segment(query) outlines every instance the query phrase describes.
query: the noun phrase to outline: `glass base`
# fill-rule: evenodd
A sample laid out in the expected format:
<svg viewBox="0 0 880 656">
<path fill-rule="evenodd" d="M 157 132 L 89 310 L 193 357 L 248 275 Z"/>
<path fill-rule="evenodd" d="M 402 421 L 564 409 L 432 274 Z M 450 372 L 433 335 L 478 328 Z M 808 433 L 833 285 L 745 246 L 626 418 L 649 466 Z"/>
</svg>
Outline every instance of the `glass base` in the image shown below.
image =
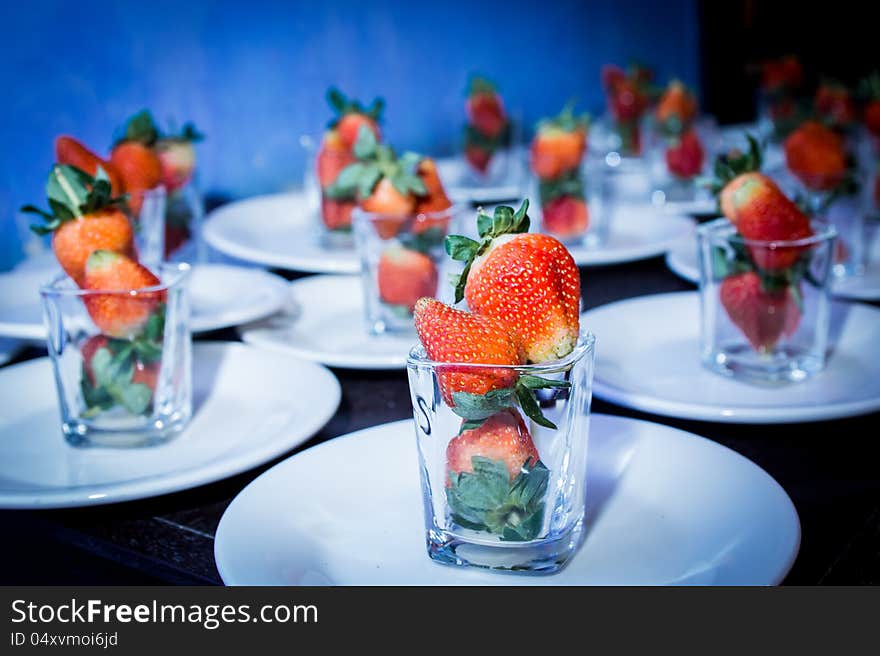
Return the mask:
<svg viewBox="0 0 880 656">
<path fill-rule="evenodd" d="M 791 347 L 779 347 L 770 352 L 763 353 L 756 351 L 749 346 L 739 344 L 720 351 L 713 351 L 704 356 L 702 363 L 711 370 L 721 374 L 757 384 L 774 385 L 801 382 L 822 371 L 825 366 L 825 358 Z"/>
<path fill-rule="evenodd" d="M 428 556 L 433 560 L 444 565 L 463 567 L 473 567 L 511 573 L 526 574 L 551 574 L 562 569 L 577 551 L 583 536 L 583 520 L 580 520 L 567 532 L 553 539 L 540 540 L 524 543 L 493 541 L 470 541 L 448 532 L 437 529 L 429 530 L 426 535 Z"/>
<path fill-rule="evenodd" d="M 132 448 L 150 447 L 166 443 L 181 433 L 186 426 L 190 418 L 189 414 L 180 414 L 168 417 L 156 417 L 136 427 L 129 426 L 116 428 L 106 424 L 98 427 L 85 420 L 76 419 L 62 422 L 62 431 L 67 442 L 73 447 Z"/>
</svg>

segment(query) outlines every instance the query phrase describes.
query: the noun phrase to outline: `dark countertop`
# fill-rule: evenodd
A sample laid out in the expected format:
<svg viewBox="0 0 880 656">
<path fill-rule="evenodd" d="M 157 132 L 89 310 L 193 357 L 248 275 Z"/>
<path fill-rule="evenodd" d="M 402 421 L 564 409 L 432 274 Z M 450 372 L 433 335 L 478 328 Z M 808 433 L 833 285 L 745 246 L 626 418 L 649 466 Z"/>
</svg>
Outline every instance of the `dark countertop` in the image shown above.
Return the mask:
<svg viewBox="0 0 880 656">
<path fill-rule="evenodd" d="M 224 509 L 244 486 L 269 467 L 293 453 L 340 435 L 372 425 L 412 417 L 405 371 L 377 372 L 334 369 L 343 389 L 342 404 L 327 426 L 299 449 L 244 474 L 198 488 L 156 498 L 94 508 L 46 511 L 0 511 L 0 523 L 4 528 L 0 566 L 0 584 L 190 584 L 221 583 L 213 560 L 213 536 Z M 794 502 L 802 523 L 801 552 L 785 584 L 880 584 L 880 442 L 877 429 L 880 413 L 849 419 L 798 425 L 734 425 L 678 420 L 632 411 L 594 398 L 593 411 L 647 419 L 700 434 L 732 448 L 765 469 L 782 485 Z M 582 270 L 585 309 L 639 295 L 694 289 L 667 269 L 661 257 L 634 263 Z M 233 329 L 200 337 L 204 339 L 237 339 Z M 17 357 L 16 362 L 45 354 L 34 347 Z"/>
</svg>

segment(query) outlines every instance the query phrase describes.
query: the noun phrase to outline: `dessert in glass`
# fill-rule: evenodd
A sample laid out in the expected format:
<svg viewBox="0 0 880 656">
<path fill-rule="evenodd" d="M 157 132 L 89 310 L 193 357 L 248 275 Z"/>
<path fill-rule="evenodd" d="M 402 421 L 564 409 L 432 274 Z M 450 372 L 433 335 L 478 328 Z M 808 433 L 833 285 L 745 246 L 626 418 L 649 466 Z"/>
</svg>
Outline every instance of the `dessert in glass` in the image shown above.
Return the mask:
<svg viewBox="0 0 880 656">
<path fill-rule="evenodd" d="M 455 301 L 467 300 L 467 312 L 426 296 L 416 303 L 414 320 L 421 344 L 411 351 L 408 366 L 424 506 L 426 544 L 429 557 L 442 564 L 523 573 L 552 573 L 563 567 L 575 553 L 583 536 L 586 490 L 585 479 L 595 339 L 579 327 L 580 278 L 576 264 L 562 243 L 548 235 L 528 233 L 527 200 L 517 211 L 501 205 L 491 215 L 481 211 L 477 217 L 479 241 L 455 234 L 447 238 L 447 252 L 466 266 L 455 284 Z"/>
</svg>

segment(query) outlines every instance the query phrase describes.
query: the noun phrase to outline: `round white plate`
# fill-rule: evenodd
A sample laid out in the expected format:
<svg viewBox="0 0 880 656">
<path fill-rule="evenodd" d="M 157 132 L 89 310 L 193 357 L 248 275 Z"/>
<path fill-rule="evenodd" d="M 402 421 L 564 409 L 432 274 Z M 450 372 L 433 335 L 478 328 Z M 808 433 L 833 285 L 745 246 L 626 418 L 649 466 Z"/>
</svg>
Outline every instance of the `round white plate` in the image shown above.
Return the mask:
<svg viewBox="0 0 880 656">
<path fill-rule="evenodd" d="M 773 387 L 753 385 L 712 372 L 701 365 L 699 351 L 699 297 L 695 291 L 645 296 L 617 302 L 594 309 L 582 315 L 580 324 L 597 336 L 597 359 L 593 392 L 603 399 L 646 412 L 689 419 L 735 423 L 774 423 L 818 421 L 868 413 L 880 408 L 880 310 L 861 304 L 834 304 L 832 314 L 832 348 L 826 370 L 802 383 Z"/>
<path fill-rule="evenodd" d="M 510 204 L 519 202 L 524 193 L 524 172 L 520 161 L 526 155 L 514 156 L 511 162 L 511 171 L 507 178 L 492 184 L 480 185 L 474 183 L 468 171 L 468 165 L 463 159 L 454 157 L 436 159 L 438 173 L 451 199 L 457 203 L 490 204 L 506 203 Z"/>
<path fill-rule="evenodd" d="M 338 382 L 328 370 L 316 364 L 235 343 L 210 342 L 194 344 L 193 370 L 194 416 L 188 428 L 176 438 L 160 446 L 137 449 L 79 448 L 69 446 L 62 436 L 51 364 L 47 357 L 0 369 L 0 508 L 54 508 L 99 505 L 159 495 L 215 481 L 250 469 L 298 446 L 323 427 L 336 411 L 341 394 Z"/>
<path fill-rule="evenodd" d="M 223 205 L 209 214 L 203 229 L 203 237 L 210 246 L 230 256 L 272 267 L 319 273 L 358 273 L 361 266 L 355 247 L 332 249 L 320 245 L 316 210 L 304 191 L 256 197 Z"/>
<path fill-rule="evenodd" d="M 229 585 L 656 585 L 709 585 L 776 584 L 782 580 L 794 562 L 799 547 L 800 529 L 797 513 L 785 492 L 769 475 L 742 456 L 712 441 L 658 424 L 607 415 L 593 415 L 587 467 L 587 532 L 579 551 L 564 570 L 552 575 L 524 576 L 434 564 L 426 554 L 423 509 L 412 420 L 372 427 L 319 445 L 282 462 L 252 481 L 232 502 L 220 520 L 215 540 L 215 560 L 222 579 Z"/>
<path fill-rule="evenodd" d="M 320 275 L 309 277 L 290 283 L 288 301 L 285 310 L 264 320 L 238 328 L 243 341 L 261 347 L 280 351 L 331 366 L 361 369 L 405 369 L 408 352 L 418 339 L 414 331 L 411 336 L 372 336 L 365 331 L 362 282 L 359 276 L 338 276 Z"/>
<path fill-rule="evenodd" d="M 612 213 L 608 240 L 603 246 L 592 249 L 577 245 L 570 246 L 569 250 L 579 266 L 602 265 L 623 263 L 657 256 L 662 254 L 679 241 L 693 232 L 695 221 L 689 217 L 666 214 L 649 205 L 619 205 Z"/>
<path fill-rule="evenodd" d="M 256 320 L 279 310 L 283 305 L 287 292 L 287 282 L 279 276 L 254 268 L 212 264 L 193 266 L 190 279 L 191 317 L 191 331 L 205 332 Z M 18 270 L 0 275 L 0 335 L 23 339 L 44 340 L 46 336 L 41 307 L 39 289 L 58 271 L 57 267 L 52 270 Z"/>
<path fill-rule="evenodd" d="M 716 212 L 718 208 L 717 203 L 714 199 L 699 199 L 688 201 L 681 201 L 667 200 L 655 205 L 659 211 L 666 213 L 684 215 L 707 215 Z"/>
<path fill-rule="evenodd" d="M 880 239 L 874 241 L 867 269 L 862 275 L 833 279 L 831 288 L 834 295 L 842 298 L 872 301 L 880 300 Z M 698 283 L 700 275 L 697 248 L 694 238 L 688 237 L 675 244 L 666 255 L 667 266 L 677 275 L 694 283 Z"/>
</svg>

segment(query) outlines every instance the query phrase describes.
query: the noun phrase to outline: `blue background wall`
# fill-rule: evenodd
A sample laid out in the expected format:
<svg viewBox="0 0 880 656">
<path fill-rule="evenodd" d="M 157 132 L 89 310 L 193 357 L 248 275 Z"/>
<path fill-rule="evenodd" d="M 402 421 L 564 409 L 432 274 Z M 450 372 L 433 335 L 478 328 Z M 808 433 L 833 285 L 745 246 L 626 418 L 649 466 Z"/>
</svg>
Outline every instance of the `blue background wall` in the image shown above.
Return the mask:
<svg viewBox="0 0 880 656">
<path fill-rule="evenodd" d="M 44 202 L 43 187 L 56 134 L 69 133 L 102 150 L 109 148 L 113 129 L 138 108 L 150 107 L 158 119 L 193 120 L 209 137 L 199 148 L 201 179 L 205 190 L 236 198 L 294 186 L 301 178 L 305 161 L 297 141 L 301 133 L 317 133 L 329 117 L 323 93 L 331 83 L 365 101 L 379 94 L 387 99 L 385 135 L 396 146 L 437 154 L 450 153 L 461 126 L 464 84 L 470 71 L 481 71 L 497 81 L 510 108 L 520 112 L 527 123 L 555 111 L 572 95 L 595 114 L 603 108 L 598 73 L 603 62 L 649 61 L 662 80 L 673 74 L 696 86 L 698 73 L 696 0 L 635 0 L 478 2 L 474 0 L 421 3 L 378 0 L 351 2 L 291 2 L 258 0 L 115 2 L 91 0 L 6 3 L 0 31 L 0 81 L 5 92 L 0 116 L 0 271 L 22 258 L 16 211 L 23 202 Z"/>
</svg>

